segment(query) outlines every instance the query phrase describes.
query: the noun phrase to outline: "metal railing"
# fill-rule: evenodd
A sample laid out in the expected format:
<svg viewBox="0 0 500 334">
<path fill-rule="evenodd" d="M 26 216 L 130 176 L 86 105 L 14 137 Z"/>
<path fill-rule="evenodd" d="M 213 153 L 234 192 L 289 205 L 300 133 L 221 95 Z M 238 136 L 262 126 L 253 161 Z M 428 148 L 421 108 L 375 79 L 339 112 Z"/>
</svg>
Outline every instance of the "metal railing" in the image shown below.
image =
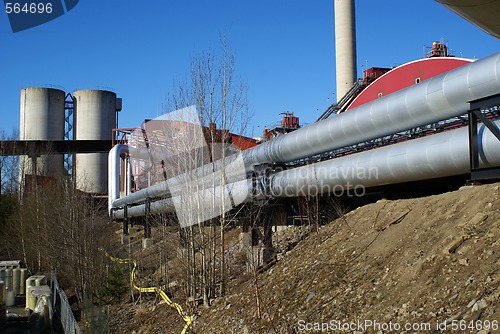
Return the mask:
<svg viewBox="0 0 500 334">
<path fill-rule="evenodd" d="M 59 302 L 60 308 L 60 318 L 63 329 L 65 334 L 83 334 L 74 316 L 72 311 L 71 306 L 64 292 L 60 287 L 55 273 L 52 273 L 52 290 L 54 298 L 53 301 L 53 307 L 55 311 L 57 302 Z"/>
</svg>

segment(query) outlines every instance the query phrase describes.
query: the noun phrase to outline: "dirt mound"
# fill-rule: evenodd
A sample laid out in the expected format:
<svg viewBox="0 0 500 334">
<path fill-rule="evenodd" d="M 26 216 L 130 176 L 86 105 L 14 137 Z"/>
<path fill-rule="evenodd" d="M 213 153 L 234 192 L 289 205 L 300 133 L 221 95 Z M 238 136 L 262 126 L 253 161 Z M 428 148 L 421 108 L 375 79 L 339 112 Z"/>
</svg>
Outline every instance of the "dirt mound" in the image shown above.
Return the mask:
<svg viewBox="0 0 500 334">
<path fill-rule="evenodd" d="M 202 309 L 190 331 L 194 333 L 291 333 L 316 330 L 334 331 L 342 328 L 347 332 L 411 332 L 444 330 L 459 332 L 498 332 L 500 316 L 500 240 L 500 189 L 498 184 L 462 188 L 458 191 L 422 198 L 389 201 L 383 200 L 358 208 L 300 241 L 295 248 L 288 252 L 270 269 L 258 277 L 256 284 L 250 279 L 237 288 L 238 293 L 216 300 L 210 309 Z"/>
</svg>

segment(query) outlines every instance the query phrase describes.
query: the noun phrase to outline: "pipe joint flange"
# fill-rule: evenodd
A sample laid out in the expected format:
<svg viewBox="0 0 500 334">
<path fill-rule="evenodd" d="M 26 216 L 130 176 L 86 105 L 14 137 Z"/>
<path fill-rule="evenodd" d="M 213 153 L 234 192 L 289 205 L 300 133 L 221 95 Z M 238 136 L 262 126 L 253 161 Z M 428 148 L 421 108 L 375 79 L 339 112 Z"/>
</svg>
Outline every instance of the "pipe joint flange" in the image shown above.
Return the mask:
<svg viewBox="0 0 500 334">
<path fill-rule="evenodd" d="M 270 184 L 269 180 L 271 173 L 272 169 L 269 164 L 261 164 L 263 165 L 254 166 L 251 178 L 252 178 L 252 198 L 254 202 L 264 200 L 266 201 L 272 198 L 270 191 Z"/>
</svg>

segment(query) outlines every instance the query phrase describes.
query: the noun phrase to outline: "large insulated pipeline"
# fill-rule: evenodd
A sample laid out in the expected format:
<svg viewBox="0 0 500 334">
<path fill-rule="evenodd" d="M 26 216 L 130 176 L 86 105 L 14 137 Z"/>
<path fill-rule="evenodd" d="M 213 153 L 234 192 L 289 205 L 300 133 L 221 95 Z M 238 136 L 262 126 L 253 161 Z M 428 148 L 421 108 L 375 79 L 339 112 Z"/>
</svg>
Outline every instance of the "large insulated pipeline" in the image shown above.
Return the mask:
<svg viewBox="0 0 500 334">
<path fill-rule="evenodd" d="M 464 174 L 470 172 L 468 138 L 468 127 L 453 130 L 376 149 L 280 172 L 270 176 L 267 187 L 253 188 L 260 183 L 249 180 L 243 180 L 224 186 L 225 190 L 218 189 L 217 192 L 224 191 L 233 198 L 234 202 L 243 203 L 253 198 L 278 197 L 292 197 L 314 195 L 324 193 L 345 194 L 346 190 L 352 189 L 357 190 L 369 187 Z M 478 137 L 481 167 L 500 166 L 500 141 L 482 124 L 478 130 Z M 176 204 L 182 201 L 182 195 L 150 203 L 148 210 L 146 204 L 129 207 L 127 211 L 127 217 L 143 216 L 147 213 L 160 213 L 175 212 Z M 196 197 L 202 199 L 199 207 L 208 208 L 213 204 L 214 189 L 203 189 Z M 125 219 L 125 210 L 118 209 L 111 212 L 114 219 Z M 500 126 L 500 120 L 494 123 Z M 269 189 L 265 193 L 264 188 Z"/>
<path fill-rule="evenodd" d="M 360 153 L 284 171 L 271 176 L 269 182 L 269 192 L 271 197 L 291 197 L 324 193 L 345 194 L 345 190 L 363 190 L 369 187 L 430 179 L 465 174 L 470 172 L 468 133 L 468 127 L 461 128 L 400 143 Z M 481 167 L 500 166 L 500 141 L 482 124 L 478 130 L 478 136 Z M 495 124 L 500 126 L 500 119 Z M 352 196 L 357 192 L 351 192 Z"/>
<path fill-rule="evenodd" d="M 284 163 L 391 134 L 464 114 L 468 110 L 470 101 L 500 93 L 500 52 L 490 56 L 463 66 L 410 87 L 333 117 L 298 130 L 242 152 L 244 170 L 226 170 L 225 176 L 229 182 L 233 182 L 253 169 L 254 166 L 266 163 Z M 147 198 L 176 195 L 169 190 L 168 180 L 115 201 L 110 205 L 115 208 L 143 201 Z M 209 166 L 200 167 L 204 172 L 207 168 L 217 170 L 235 161 L 233 156 L 225 160 L 220 160 Z M 182 178 L 177 177 L 174 186 L 183 183 Z"/>
<path fill-rule="evenodd" d="M 326 120 L 318 122 L 250 149 L 244 152 L 244 158 L 245 164 L 254 165 L 266 162 L 282 163 L 291 161 L 392 134 L 419 126 L 458 116 L 467 112 L 469 108 L 468 102 L 474 100 L 500 93 L 500 52 L 496 54 L 468 64 L 405 89 L 363 105 Z"/>
<path fill-rule="evenodd" d="M 247 202 L 251 197 L 249 191 L 253 189 L 252 180 L 245 179 L 229 184 L 223 185 L 210 189 L 201 189 L 190 197 L 198 199 L 198 203 L 187 209 L 191 211 L 198 207 L 204 210 L 215 210 L 226 207 L 227 203 L 222 203 L 220 194 L 224 193 L 229 202 L 241 204 Z M 125 213 L 125 209 L 117 209 L 109 212 L 113 219 L 120 219 L 145 216 L 147 214 L 172 213 L 178 208 L 182 211 L 184 198 L 182 194 L 164 199 L 160 199 L 155 201 L 134 206 L 128 207 Z M 219 215 L 212 215 L 214 217 Z"/>
</svg>

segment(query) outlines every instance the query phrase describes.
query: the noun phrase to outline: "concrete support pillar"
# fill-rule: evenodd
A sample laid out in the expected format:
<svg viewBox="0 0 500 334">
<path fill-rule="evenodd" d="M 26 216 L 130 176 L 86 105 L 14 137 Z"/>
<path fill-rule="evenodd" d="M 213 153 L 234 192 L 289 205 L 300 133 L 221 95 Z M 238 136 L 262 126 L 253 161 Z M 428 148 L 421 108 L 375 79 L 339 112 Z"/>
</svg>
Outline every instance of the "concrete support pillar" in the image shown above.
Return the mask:
<svg viewBox="0 0 500 334">
<path fill-rule="evenodd" d="M 250 272 L 258 268 L 263 265 L 262 256 L 262 252 L 263 248 L 258 236 L 255 241 L 255 237 L 260 235 L 258 228 L 243 228 L 239 236 L 239 247 L 241 252 L 245 255 L 246 261 L 246 271 Z"/>
<path fill-rule="evenodd" d="M 148 219 L 148 217 L 145 217 L 144 222 L 144 237 L 142 240 L 142 248 L 145 249 L 152 245 L 153 243 L 153 241 L 151 231 L 151 224 Z"/>
<path fill-rule="evenodd" d="M 153 245 L 153 239 L 149 238 L 143 238 L 142 241 L 142 248 L 145 249 L 146 249 L 152 245 Z"/>
<path fill-rule="evenodd" d="M 144 223 L 144 238 L 151 238 L 151 224 L 146 220 Z"/>
<path fill-rule="evenodd" d="M 244 250 L 248 248 L 252 247 L 252 239 L 251 232 L 241 232 L 239 236 L 239 241 L 240 249 Z"/>
<path fill-rule="evenodd" d="M 354 0 L 334 0 L 335 37 L 336 67 L 336 95 L 337 102 L 345 95 L 354 84 L 357 76 L 356 63 L 356 43 L 355 20 L 355 7 Z"/>
<path fill-rule="evenodd" d="M 275 260 L 276 256 L 272 241 L 272 231 L 273 223 L 270 219 L 266 219 L 264 223 L 263 246 L 263 256 L 262 256 L 264 264 L 265 265 L 272 263 Z"/>
<path fill-rule="evenodd" d="M 124 219 L 122 223 L 122 231 L 121 240 L 121 244 L 124 245 L 128 244 L 130 240 L 129 233 L 129 227 L 128 220 L 126 219 Z"/>
</svg>

